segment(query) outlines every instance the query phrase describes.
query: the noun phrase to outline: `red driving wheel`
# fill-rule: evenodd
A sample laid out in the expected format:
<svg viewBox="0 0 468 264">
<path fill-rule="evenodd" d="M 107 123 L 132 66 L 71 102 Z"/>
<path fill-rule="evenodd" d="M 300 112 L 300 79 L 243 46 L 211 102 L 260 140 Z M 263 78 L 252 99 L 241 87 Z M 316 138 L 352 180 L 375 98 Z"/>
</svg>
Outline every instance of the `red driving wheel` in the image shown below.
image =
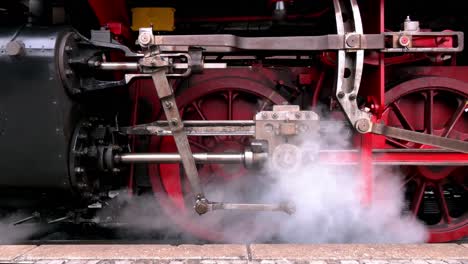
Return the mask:
<svg viewBox="0 0 468 264">
<path fill-rule="evenodd" d="M 249 74 L 245 77 L 235 72 L 204 74 L 200 79 L 190 80 L 178 90 L 176 100 L 183 120 L 252 120 L 254 115 L 259 111 L 267 108 L 274 104 L 283 104 L 288 102 L 274 90 L 268 81 L 258 80 L 258 73 Z M 153 190 L 164 211 L 179 228 L 199 238 L 214 241 L 226 241 L 223 225 L 227 216 L 220 216 L 224 212 L 211 212 L 202 216 L 197 215 L 189 204 L 193 204 L 194 199 L 187 181 L 179 164 L 150 164 L 149 169 L 150 178 Z M 224 199 L 218 195 L 223 192 L 223 188 L 228 189 L 247 176 L 247 171 L 242 164 L 197 164 L 200 178 L 209 199 Z M 188 137 L 193 152 L 214 152 L 218 153 L 241 152 L 249 142 L 249 137 L 243 136 L 218 136 L 214 137 Z M 153 137 L 150 144 L 150 151 L 155 152 L 177 153 L 177 149 L 172 137 Z M 210 186 L 220 186 L 215 191 L 210 194 Z M 247 219 L 245 225 L 250 224 Z M 242 228 L 248 232 L 249 228 Z M 219 198 L 211 198 L 216 195 Z"/>
<path fill-rule="evenodd" d="M 453 79 L 441 77 L 422 77 L 402 83 L 393 88 L 386 93 L 386 107 L 384 114 L 389 125 L 420 132 L 468 141 L 468 115 L 466 111 L 468 100 L 468 84 L 464 82 Z M 460 239 L 468 235 L 468 167 L 440 166 L 404 166 L 406 190 L 406 195 L 409 209 L 422 221 L 428 226 L 430 233 L 430 242 L 446 242 Z M 387 144 L 393 148 L 414 149 L 432 148 L 429 146 L 423 145 L 390 138 L 386 138 Z"/>
</svg>

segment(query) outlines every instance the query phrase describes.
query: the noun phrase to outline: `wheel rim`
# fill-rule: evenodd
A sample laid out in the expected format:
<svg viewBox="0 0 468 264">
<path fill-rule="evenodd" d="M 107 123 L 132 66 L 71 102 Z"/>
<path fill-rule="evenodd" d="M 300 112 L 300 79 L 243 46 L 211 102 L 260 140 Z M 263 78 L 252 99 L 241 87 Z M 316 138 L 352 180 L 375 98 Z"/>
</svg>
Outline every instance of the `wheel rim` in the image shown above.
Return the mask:
<svg viewBox="0 0 468 264">
<path fill-rule="evenodd" d="M 177 101 L 183 120 L 251 120 L 257 111 L 265 108 L 272 104 L 283 104 L 288 102 L 277 93 L 270 86 L 252 79 L 229 76 L 216 77 L 194 83 L 189 89 L 178 92 Z M 210 216 L 196 216 L 192 208 L 186 206 L 186 197 L 192 201 L 188 184 L 182 180 L 180 166 L 179 164 L 149 165 L 149 172 L 153 190 L 165 213 L 182 229 L 199 238 L 214 241 L 226 241 L 225 234 L 220 225 L 216 225 L 215 220 L 207 221 Z M 216 137 L 188 137 L 193 152 L 240 152 L 249 141 L 249 137 L 220 136 Z M 239 179 L 246 175 L 247 171 L 242 165 L 230 165 L 209 164 L 199 166 L 199 173 L 203 186 L 215 183 L 225 183 Z M 151 150 L 156 152 L 177 152 L 172 136 L 161 139 L 154 137 L 151 144 Z M 247 220 L 245 225 L 249 224 Z"/>
<path fill-rule="evenodd" d="M 425 77 L 408 81 L 393 88 L 386 93 L 386 108 L 383 112 L 389 126 L 396 126 L 415 131 L 468 141 L 468 117 L 465 112 L 468 87 L 466 83 L 452 79 L 439 77 Z M 403 167 L 405 173 L 406 195 L 408 207 L 418 218 L 426 223 L 430 232 L 430 242 L 444 242 L 456 240 L 462 238 L 468 234 L 468 205 L 467 179 L 468 171 L 467 167 L 431 166 Z M 386 141 L 389 146 L 395 148 L 421 149 L 431 147 L 423 145 L 387 138 Z"/>
</svg>

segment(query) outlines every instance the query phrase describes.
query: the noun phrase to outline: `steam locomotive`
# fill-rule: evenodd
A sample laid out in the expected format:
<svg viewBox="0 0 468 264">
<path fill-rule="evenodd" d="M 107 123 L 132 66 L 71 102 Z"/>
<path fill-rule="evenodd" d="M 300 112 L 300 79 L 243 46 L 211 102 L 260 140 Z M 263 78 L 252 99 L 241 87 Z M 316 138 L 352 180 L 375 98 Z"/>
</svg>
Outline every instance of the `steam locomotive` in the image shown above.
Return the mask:
<svg viewBox="0 0 468 264">
<path fill-rule="evenodd" d="M 429 227 L 432 242 L 446 242 L 462 238 L 468 234 L 467 186 L 468 170 L 468 72 L 463 33 L 468 23 L 459 2 L 430 4 L 422 1 L 346 0 L 171 1 L 157 0 L 79 0 L 75 1 L 45 0 L 13 1 L 0 2 L 0 174 L 0 208 L 7 211 L 20 208 L 30 212 L 30 216 L 17 222 L 40 221 L 48 223 L 67 222 L 79 223 L 96 222 L 95 214 L 122 189 L 136 197 L 143 193 L 153 193 L 162 213 L 168 216 L 185 231 L 205 239 L 218 239 L 218 231 L 209 226 L 192 226 L 193 215 L 208 217 L 217 210 L 277 211 L 292 214 L 296 210 L 292 204 L 241 203 L 213 200 L 204 192 L 204 184 L 212 179 L 228 186 L 251 171 L 267 166 L 276 170 L 290 172 L 300 167 L 305 157 L 320 163 L 346 165 L 358 168 L 363 185 L 362 194 L 364 203 L 371 200 L 374 168 L 380 166 L 400 167 L 404 178 L 408 209 Z M 317 148 L 305 150 L 299 147 L 305 137 L 318 142 L 329 119 L 347 126 L 352 136 L 352 147 L 344 149 Z"/>
</svg>

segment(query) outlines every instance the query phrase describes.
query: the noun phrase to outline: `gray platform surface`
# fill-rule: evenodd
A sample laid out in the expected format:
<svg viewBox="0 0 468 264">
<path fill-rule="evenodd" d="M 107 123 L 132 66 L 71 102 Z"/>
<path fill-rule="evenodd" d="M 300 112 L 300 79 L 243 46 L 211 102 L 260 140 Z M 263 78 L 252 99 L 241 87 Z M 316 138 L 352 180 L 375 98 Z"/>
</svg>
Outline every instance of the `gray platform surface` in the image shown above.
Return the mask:
<svg viewBox="0 0 468 264">
<path fill-rule="evenodd" d="M 468 264 L 468 244 L 325 244 L 268 244 L 236 245 L 230 244 L 208 245 L 154 245 L 146 244 L 136 245 L 111 244 L 88 245 L 0 245 L 0 263 L 77 264 L 131 264 L 135 263 L 162 264 L 245 264 L 249 263 L 270 264 L 286 264 L 290 263 L 311 264 L 458 264 Z"/>
</svg>

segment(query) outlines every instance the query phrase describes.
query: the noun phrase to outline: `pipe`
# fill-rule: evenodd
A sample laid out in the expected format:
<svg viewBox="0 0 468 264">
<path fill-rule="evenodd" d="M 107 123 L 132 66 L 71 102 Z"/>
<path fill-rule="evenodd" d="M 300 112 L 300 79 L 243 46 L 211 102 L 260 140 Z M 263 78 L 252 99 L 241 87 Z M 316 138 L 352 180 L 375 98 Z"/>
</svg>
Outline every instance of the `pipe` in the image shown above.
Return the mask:
<svg viewBox="0 0 468 264">
<path fill-rule="evenodd" d="M 117 163 L 181 163 L 181 158 L 180 154 L 174 153 L 140 153 L 136 154 L 132 153 L 133 154 L 124 154 L 115 156 L 114 159 Z M 243 164 L 245 161 L 245 153 L 193 153 L 193 155 L 195 162 L 203 164 L 208 163 L 233 164 Z"/>
</svg>

